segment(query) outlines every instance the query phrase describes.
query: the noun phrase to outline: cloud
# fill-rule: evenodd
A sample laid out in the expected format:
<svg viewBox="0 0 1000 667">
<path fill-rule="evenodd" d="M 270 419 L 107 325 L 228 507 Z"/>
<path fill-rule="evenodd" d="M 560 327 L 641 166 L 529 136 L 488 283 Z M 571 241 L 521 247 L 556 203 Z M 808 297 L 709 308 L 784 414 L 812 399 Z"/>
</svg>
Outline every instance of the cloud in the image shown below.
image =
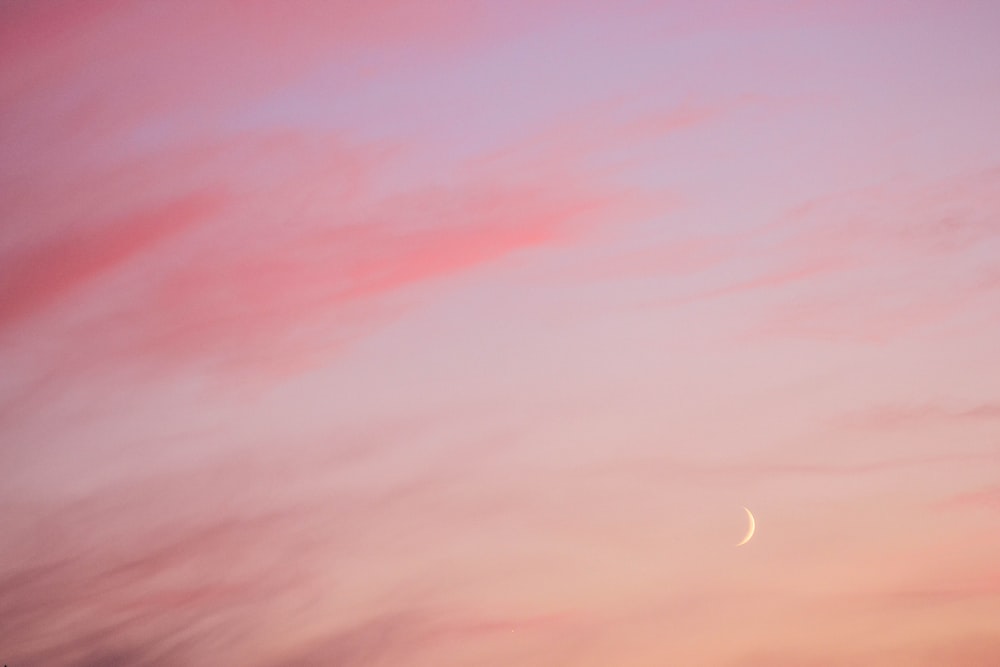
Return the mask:
<svg viewBox="0 0 1000 667">
<path fill-rule="evenodd" d="M 346 667 L 358 667 L 387 663 L 413 657 L 426 643 L 429 630 L 429 620 L 426 614 L 418 612 L 396 611 L 379 614 L 317 640 L 304 647 L 294 649 L 267 664 L 276 666 L 306 667 L 332 665 L 342 665 Z"/>
<path fill-rule="evenodd" d="M 945 664 L 957 667 L 983 667 L 1000 662 L 1000 638 L 987 634 L 975 634 L 919 648 L 914 650 L 915 656 L 924 662 L 921 663 L 929 667 Z"/>
<path fill-rule="evenodd" d="M 171 374 L 188 367 L 286 371 L 332 355 L 405 310 L 415 291 L 526 250 L 571 243 L 585 231 L 623 225 L 640 207 L 663 209 L 663 203 L 616 185 L 597 185 L 579 161 L 642 127 L 671 131 L 700 124 L 730 110 L 729 105 L 708 105 L 647 114 L 631 109 L 623 122 L 601 111 L 578 118 L 579 132 L 566 134 L 549 127 L 550 141 L 511 141 L 505 164 L 485 169 L 480 155 L 458 165 L 443 162 L 412 136 L 378 143 L 315 127 L 296 130 L 225 122 L 352 54 L 406 52 L 484 47 L 470 40 L 473 33 L 496 39 L 518 21 L 483 4 L 436 2 L 417 8 L 386 0 L 359 10 L 349 3 L 299 2 L 294 7 L 263 1 L 244 6 L 180 3 L 170 11 L 100 5 L 69 12 L 6 6 L 6 60 L 0 70 L 0 99 L 18 99 L 6 107 L 2 125 L 16 133 L 15 151 L 0 171 L 0 214 L 17 221 L 0 234 L 0 331 L 11 354 L 25 361 L 14 393 L 0 406 L 7 414 L 26 413 L 97 369 L 140 364 Z M 436 176 L 456 168 L 465 175 L 442 186 Z M 554 170 L 538 180 L 537 163 Z M 425 174 L 407 173 L 415 163 Z M 399 161 L 399 146 L 411 152 Z M 54 94 L 71 86 L 74 95 Z"/>
<path fill-rule="evenodd" d="M 291 650 L 266 664 L 306 666 L 335 664 L 347 667 L 397 662 L 436 652 L 447 652 L 450 648 L 461 647 L 463 651 L 474 651 L 477 641 L 488 647 L 491 639 L 509 639 L 512 633 L 541 640 L 543 647 L 552 634 L 580 624 L 583 619 L 577 615 L 557 614 L 530 616 L 491 617 L 476 609 L 414 609 L 410 610 L 386 611 Z"/>
<path fill-rule="evenodd" d="M 766 249 L 771 266 L 736 284 L 703 293 L 708 299 L 743 291 L 771 297 L 755 330 L 759 336 L 769 338 L 796 337 L 883 342 L 919 329 L 944 322 L 981 305 L 991 288 L 984 280 L 977 250 L 1000 239 L 1000 227 L 994 222 L 1000 207 L 997 185 L 1000 171 L 991 168 L 929 183 L 910 182 L 888 184 L 822 198 L 792 208 L 784 218 L 758 230 L 750 248 Z M 776 291 L 786 287 L 787 295 Z"/>
<path fill-rule="evenodd" d="M 806 480 L 781 492 L 925 467 L 996 466 L 994 451 L 894 455 L 877 447 L 851 459 L 838 452 L 733 455 L 739 420 L 704 416 L 764 370 L 773 386 L 802 387 L 799 351 L 710 347 L 729 322 L 671 310 L 614 317 L 621 302 L 739 304 L 739 323 L 773 336 L 810 335 L 881 340 L 986 304 L 997 288 L 986 252 L 996 240 L 997 170 L 936 182 L 903 181 L 817 199 L 761 230 L 746 227 L 814 176 L 780 171 L 828 146 L 810 117 L 778 118 L 772 111 L 807 88 L 830 90 L 880 123 L 900 109 L 854 74 L 864 62 L 850 59 L 837 71 L 809 67 L 813 36 L 873 35 L 829 19 L 883 13 L 858 2 L 843 10 L 784 0 L 753 8 L 579 5 L 562 2 L 283 0 L 0 3 L 0 467 L 0 645 L 13 665 L 163 665 L 580 664 L 616 647 L 665 654 L 699 639 L 759 602 L 790 619 L 798 610 L 739 588 L 766 583 L 759 549 L 707 556 L 672 523 L 686 493 L 714 495 L 747 480 Z M 861 427 L 887 430 L 941 423 L 993 425 L 1000 411 L 986 400 L 979 404 L 906 406 L 860 417 Z M 975 585 L 914 583 L 911 589 L 884 593 L 882 611 L 975 601 Z M 670 458 L 671 442 L 645 448 L 631 441 L 679 411 L 681 431 L 702 433 L 703 461 Z M 783 153 L 788 140 L 795 158 L 756 173 L 757 146 Z M 993 488 L 954 497 L 955 507 L 995 507 Z M 859 46 L 859 58 L 920 32 L 907 29 Z M 767 69 L 766 95 L 727 89 Z M 650 481 L 643 490 L 586 477 L 596 472 Z M 766 664 L 781 664 L 782 626 L 776 623 L 775 647 Z M 663 613 L 629 615 L 653 598 Z M 515 422 L 531 422 L 529 434 L 507 430 Z M 563 308 L 588 312 L 567 322 Z"/>
<path fill-rule="evenodd" d="M 447 186 L 406 183 L 385 187 L 393 178 L 393 153 L 381 144 L 350 143 L 337 136 L 270 132 L 156 150 L 95 172 L 67 175 L 57 202 L 36 182 L 21 193 L 22 221 L 0 245 L 1 334 L 7 338 L 7 354 L 34 362 L 20 372 L 16 391 L 0 410 L 25 412 L 97 369 L 135 365 L 173 374 L 191 365 L 235 372 L 287 371 L 335 354 L 356 338 L 396 316 L 419 296 L 411 290 L 463 275 L 522 251 L 569 244 L 636 206 L 628 192 L 588 186 L 586 179 L 569 172 L 543 183 L 495 181 L 474 174 Z M 71 214 L 79 209 L 97 211 L 83 222 Z M 39 351 L 59 349 L 57 356 Z"/>
<path fill-rule="evenodd" d="M 17 156 L 27 147 L 40 148 L 45 158 L 71 142 L 120 136 L 153 119 L 168 118 L 171 112 L 182 111 L 181 119 L 198 125 L 299 80 L 326 64 L 343 60 L 365 63 L 373 52 L 385 57 L 432 58 L 492 34 L 501 34 L 511 15 L 491 10 L 488 4 L 434 0 L 418 7 L 396 0 L 375 0 L 360 8 L 346 0 L 323 2 L 312 0 L 201 3 L 181 0 L 167 10 L 99 2 L 77 9 L 62 1 L 35 7 L 22 2 L 3 4 L 0 94 L 10 130 L 21 139 L 13 145 Z M 51 95 L 51 89 L 71 89 L 76 95 Z M 350 70 L 342 84 L 354 84 Z"/>
<path fill-rule="evenodd" d="M 210 518 L 203 509 L 200 524 L 148 531 L 131 528 L 125 541 L 116 545 L 100 544 L 95 551 L 63 543 L 52 545 L 61 558 L 43 566 L 28 566 L 0 577 L 0 619 L 4 623 L 0 638 L 10 661 L 21 664 L 85 665 L 115 658 L 142 665 L 202 664 L 216 659 L 237 659 L 255 644 L 254 635 L 272 636 L 282 627 L 308 626 L 312 632 L 291 632 L 277 643 L 260 645 L 254 665 L 364 665 L 409 659 L 420 654 L 508 638 L 512 632 L 544 642 L 551 635 L 577 626 L 583 619 L 576 614 L 554 613 L 497 614 L 487 608 L 443 606 L 432 590 L 409 597 L 385 587 L 366 585 L 390 599 L 388 611 L 368 612 L 361 606 L 325 619 L 312 606 L 319 586 L 323 595 L 333 595 L 327 575 L 335 571 L 347 576 L 356 570 L 343 552 L 345 541 L 381 528 L 377 508 L 354 507 L 361 515 L 342 521 L 336 516 L 348 508 L 340 504 L 339 511 L 295 510 L 241 518 Z M 386 575 L 371 561 L 362 569 L 374 581 Z M 146 508 L 139 514 L 153 525 L 164 523 Z M 118 512 L 104 517 L 121 522 Z M 270 629 L 259 626 L 274 617 Z"/>
<path fill-rule="evenodd" d="M 36 524 L 35 532 L 51 535 L 40 565 L 15 566 L 13 558 L 7 558 L 0 582 L 0 639 L 8 660 L 17 664 L 82 664 L 98 655 L 116 655 L 123 644 L 136 664 L 182 664 L 233 651 L 233 646 L 220 638 L 230 637 L 232 642 L 245 642 L 256 627 L 253 615 L 273 613 L 288 599 L 308 599 L 309 584 L 321 581 L 322 566 L 331 566 L 329 545 L 325 545 L 326 563 L 317 562 L 317 543 L 330 538 L 329 531 L 317 533 L 317 508 L 289 507 L 240 514 L 220 507 L 219 499 L 201 489 L 195 494 L 202 504 L 192 518 L 168 509 L 171 497 L 177 506 L 191 505 L 178 500 L 179 489 L 152 484 L 151 495 L 168 490 L 171 496 L 150 502 L 140 496 L 104 491 L 100 505 L 63 507 Z M 152 657 L 183 646 L 184 659 L 158 661 Z M 133 503 L 127 512 L 120 504 Z M 335 517 L 327 516 L 328 526 Z"/>
<path fill-rule="evenodd" d="M 263 342 L 313 315 L 337 314 L 339 309 L 445 276 L 463 272 L 517 251 L 568 240 L 575 224 L 606 207 L 607 202 L 592 196 L 576 197 L 525 188 L 505 190 L 489 189 L 425 192 L 388 201 L 375 212 L 373 221 L 339 225 L 279 241 L 260 253 L 236 248 L 216 254 L 168 278 L 151 296 L 147 337 L 153 353 L 187 353 L 190 348 L 221 349 L 239 330 Z"/>
<path fill-rule="evenodd" d="M 992 463 L 1000 460 L 1000 454 L 976 452 L 956 452 L 954 453 L 920 456 L 885 458 L 853 463 L 840 463 L 827 460 L 814 462 L 809 461 L 797 462 L 757 459 L 720 463 L 662 457 L 621 460 L 613 464 L 605 464 L 595 471 L 599 475 L 620 473 L 642 477 L 649 476 L 658 480 L 665 478 L 681 480 L 727 479 L 732 480 L 810 477 L 855 478 L 861 475 L 878 475 L 911 468 L 931 467 L 949 464 L 959 465 Z"/>
<path fill-rule="evenodd" d="M 987 423 L 1000 418 L 1000 402 L 984 402 L 963 408 L 936 404 L 876 406 L 847 416 L 842 420 L 846 425 L 865 429 L 888 430 L 911 428 L 919 428 L 938 423 L 980 422 Z"/>
<path fill-rule="evenodd" d="M 483 455 L 473 447 L 447 453 L 443 461 L 428 460 L 425 470 L 405 468 L 396 476 L 384 474 L 412 454 L 421 427 L 410 422 L 351 439 L 345 433 L 299 444 L 286 441 L 250 456 L 244 448 L 236 460 L 223 451 L 206 464 L 198 443 L 180 443 L 172 457 L 184 459 L 182 465 L 151 464 L 144 470 L 133 464 L 126 479 L 104 484 L 85 497 L 3 501 L 0 517 L 7 536 L 0 554 L 0 643 L 13 663 L 71 665 L 127 653 L 138 664 L 200 664 L 226 655 L 239 656 L 267 620 L 293 628 L 298 622 L 327 638 L 297 642 L 280 661 L 285 664 L 363 663 L 394 643 L 403 651 L 474 641 L 510 632 L 542 632 L 575 623 L 573 616 L 544 609 L 519 614 L 447 601 L 434 582 L 454 576 L 454 571 L 412 569 L 397 551 L 402 546 L 412 557 L 448 549 L 458 533 L 474 533 L 492 510 L 473 498 L 467 503 L 452 503 L 457 485 L 466 481 Z M 402 611 L 361 623 L 370 600 L 386 598 Z M 312 605 L 328 605 L 337 600 L 335 617 L 318 616 Z M 267 650 L 289 645 L 281 640 Z"/>
<path fill-rule="evenodd" d="M 398 151 L 418 136 L 376 142 L 321 128 L 246 127 L 222 122 L 232 112 L 250 108 L 348 51 L 462 42 L 471 27 L 500 35 L 509 18 L 492 23 L 493 9 L 441 1 L 416 10 L 405 3 L 381 2 L 359 11 L 348 3 L 298 3 L 293 11 L 281 4 L 256 2 L 247 7 L 182 3 L 169 12 L 110 6 L 57 15 L 41 10 L 8 11 L 20 37 L 7 44 L 11 57 L 0 70 L 0 93 L 18 98 L 3 125 L 18 129 L 17 152 L 0 171 L 0 215 L 18 222 L 0 231 L 0 332 L 9 354 L 23 361 L 16 392 L 0 408 L 8 413 L 29 411 L 94 371 L 136 364 L 171 374 L 189 367 L 250 371 L 286 371 L 338 353 L 353 341 L 399 315 L 416 296 L 412 289 L 454 278 L 522 251 L 570 243 L 587 230 L 622 221 L 636 205 L 635 193 L 613 186 L 599 186 L 564 161 L 555 176 L 539 181 L 527 172 L 523 153 L 503 176 L 437 158 L 433 147 L 410 145 L 402 161 Z M 52 93 L 72 84 L 81 91 L 78 106 Z M 440 176 L 456 168 L 465 174 L 442 185 Z"/>
<path fill-rule="evenodd" d="M 259 540 L 268 534 L 273 540 L 296 526 L 280 527 L 267 517 L 255 519 L 207 519 L 205 527 L 189 527 L 186 534 L 160 536 L 134 527 L 124 534 L 125 542 L 113 546 L 58 540 L 59 535 L 72 532 L 66 528 L 44 527 L 58 538 L 50 546 L 47 564 L 11 571 L 9 562 L 0 584 L 4 599 L 0 607 L 5 636 L 4 645 L 15 660 L 58 630 L 62 645 L 91 650 L 100 648 L 93 633 L 114 632 L 124 637 L 132 634 L 169 636 L 192 624 L 196 618 L 228 613 L 248 605 L 262 606 L 269 597 L 287 593 L 302 584 L 296 576 L 268 561 L 275 551 L 274 546 L 262 550 Z M 145 518 L 154 525 L 163 523 L 163 518 L 149 513 Z M 103 519 L 121 523 L 120 513 L 106 514 Z M 98 534 L 103 532 L 96 523 L 87 523 L 88 528 Z M 141 544 L 140 532 L 146 532 L 146 545 Z M 277 520 L 288 520 L 296 517 L 286 516 Z"/>
<path fill-rule="evenodd" d="M 732 667 L 763 667 L 772 665 L 776 667 L 849 667 L 862 664 L 889 664 L 919 667 L 934 667 L 938 665 L 947 665 L 957 667 L 987 667 L 1000 661 L 1000 640 L 987 634 L 974 634 L 941 640 L 916 638 L 901 647 L 897 642 L 880 648 L 860 649 L 841 646 L 822 651 L 806 649 L 777 649 L 769 651 L 758 651 L 750 655 L 738 658 L 731 662 Z"/>
<path fill-rule="evenodd" d="M 188 230 L 195 224 L 218 214 L 224 206 L 224 197 L 205 193 L 196 193 L 146 211 L 137 212 L 122 219 L 108 221 L 86 233 L 65 236 L 47 241 L 0 259 L 3 267 L 0 277 L 0 329 L 55 303 L 59 298 L 152 250 L 159 244 Z"/>
<path fill-rule="evenodd" d="M 471 161 L 473 167 L 488 174 L 503 173 L 511 168 L 528 169 L 533 174 L 544 175 L 586 165 L 591 172 L 614 177 L 627 168 L 650 159 L 647 154 L 650 144 L 701 128 L 707 128 L 731 118 L 740 112 L 769 101 L 757 96 L 743 95 L 718 99 L 678 101 L 664 96 L 661 89 L 647 87 L 634 87 L 583 105 L 568 115 L 564 112 L 540 124 L 539 128 L 525 133 L 496 149 L 486 152 Z M 623 157 L 610 162 L 605 155 L 609 152 Z"/>
<path fill-rule="evenodd" d="M 1000 510 L 1000 486 L 998 486 L 954 495 L 943 502 L 940 506 L 943 509 L 977 509 Z"/>
</svg>

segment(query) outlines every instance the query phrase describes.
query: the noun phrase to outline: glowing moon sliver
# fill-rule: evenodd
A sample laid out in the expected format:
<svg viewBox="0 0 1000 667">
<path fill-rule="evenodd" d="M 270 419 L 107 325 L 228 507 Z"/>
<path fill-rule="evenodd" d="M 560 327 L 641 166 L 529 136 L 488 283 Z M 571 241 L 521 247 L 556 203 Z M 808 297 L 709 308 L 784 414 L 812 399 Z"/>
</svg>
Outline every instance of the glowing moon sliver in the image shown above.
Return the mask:
<svg viewBox="0 0 1000 667">
<path fill-rule="evenodd" d="M 753 536 L 755 532 L 755 519 L 753 515 L 750 510 L 745 507 L 743 508 L 746 512 L 749 520 L 749 525 L 747 534 L 745 536 L 736 546 L 741 546 L 745 544 L 750 541 Z"/>
</svg>

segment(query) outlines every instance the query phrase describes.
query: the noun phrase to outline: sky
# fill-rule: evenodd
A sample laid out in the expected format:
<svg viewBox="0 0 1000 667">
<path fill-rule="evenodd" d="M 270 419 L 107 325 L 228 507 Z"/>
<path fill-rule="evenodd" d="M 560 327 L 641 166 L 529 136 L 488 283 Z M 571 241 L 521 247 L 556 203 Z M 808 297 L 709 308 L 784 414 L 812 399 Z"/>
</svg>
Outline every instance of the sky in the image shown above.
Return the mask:
<svg viewBox="0 0 1000 667">
<path fill-rule="evenodd" d="M 1000 4 L 989 0 L 839 1 L 278 0 L 137 2 L 0 1 L 0 661 L 15 666 L 203 665 L 384 667 L 923 666 L 1000 665 L 1000 49 Z M 744 506 L 756 516 L 756 534 L 739 548 L 748 526 Z"/>
</svg>

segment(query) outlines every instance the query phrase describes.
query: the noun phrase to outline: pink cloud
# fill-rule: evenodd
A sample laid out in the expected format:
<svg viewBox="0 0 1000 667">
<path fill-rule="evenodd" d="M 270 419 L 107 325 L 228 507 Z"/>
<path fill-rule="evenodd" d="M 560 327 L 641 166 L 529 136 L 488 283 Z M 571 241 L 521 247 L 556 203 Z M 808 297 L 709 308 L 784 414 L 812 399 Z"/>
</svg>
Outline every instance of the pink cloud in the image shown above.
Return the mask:
<svg viewBox="0 0 1000 667">
<path fill-rule="evenodd" d="M 976 491 L 958 494 L 944 502 L 942 506 L 949 509 L 960 509 L 964 508 L 973 509 L 985 509 L 1000 510 L 1000 487 L 995 487 Z"/>
<path fill-rule="evenodd" d="M 778 100 L 756 94 L 743 94 L 713 103 L 699 103 L 689 100 L 671 109 L 663 111 L 646 111 L 626 124 L 622 131 L 623 137 L 637 141 L 647 141 L 665 137 L 687 130 L 731 119 L 740 112 L 756 107 L 781 106 Z"/>
<path fill-rule="evenodd" d="M 285 0 L 69 3 L 0 2 L 0 523 L 0 658 L 12 665 L 453 665 L 654 664 L 969 663 L 994 657 L 992 639 L 976 639 L 998 597 L 994 571 L 968 569 L 968 577 L 930 576 L 928 565 L 972 562 L 988 552 L 998 493 L 982 475 L 997 467 L 990 325 L 997 321 L 1000 172 L 994 167 L 994 11 L 952 4 L 771 2 L 645 3 Z M 711 531 L 743 530 L 739 504 L 761 506 L 761 539 L 742 549 L 714 549 Z M 851 633 L 887 610 L 900 624 L 897 644 Z M 942 368 L 941 402 L 920 403 L 906 379 Z M 826 424 L 861 386 L 885 401 Z M 956 521 L 921 522 L 918 510 L 937 499 Z M 849 343 L 887 342 L 921 333 L 886 354 Z M 975 431 L 981 442 L 936 438 L 938 429 Z M 938 634 L 924 642 L 903 636 L 930 623 Z"/>
<path fill-rule="evenodd" d="M 256 464 L 220 459 L 217 465 L 129 478 L 83 499 L 5 505 L 0 514 L 12 541 L 4 546 L 0 583 L 0 616 L 8 659 L 25 663 L 78 664 L 87 657 L 126 654 L 141 662 L 150 656 L 177 651 L 183 660 L 198 662 L 227 656 L 241 661 L 255 634 L 271 635 L 280 626 L 316 625 L 315 590 L 358 589 L 387 601 L 384 609 L 371 602 L 319 625 L 320 632 L 264 647 L 252 656 L 255 664 L 295 664 L 353 663 L 384 655 L 411 656 L 505 638 L 512 632 L 542 640 L 586 623 L 584 615 L 563 610 L 527 609 L 520 614 L 470 602 L 451 601 L 435 587 L 418 586 L 408 593 L 393 592 L 396 577 L 381 568 L 394 559 L 384 551 L 387 536 L 413 545 L 418 539 L 441 540 L 459 525 L 476 526 L 485 519 L 482 508 L 439 504 L 472 463 L 461 459 L 456 480 L 442 479 L 438 470 L 426 479 L 408 477 L 395 484 L 363 485 L 349 491 L 322 477 L 330 472 L 330 450 L 294 451 L 286 445 L 281 458 Z M 393 452 L 365 445 L 369 458 L 339 458 L 339 473 L 348 477 L 364 470 L 372 455 L 385 464 Z M 412 428 L 388 442 L 396 449 L 414 432 Z M 352 581 L 360 569 L 371 578 L 367 583 Z M 273 616 L 280 618 L 270 629 L 260 625 Z M 431 516 L 444 507 L 447 517 Z M 58 632 L 58 642 L 44 639 Z M 372 635 L 362 629 L 383 628 Z M 199 619 L 214 619 L 206 628 Z"/>
<path fill-rule="evenodd" d="M 763 249 L 772 250 L 771 258 L 807 267 L 803 269 L 780 267 L 775 273 L 807 276 L 858 270 L 888 263 L 906 268 L 912 260 L 944 259 L 1000 236 L 1000 227 L 993 223 L 994 212 L 1000 208 L 1000 198 L 996 196 L 999 172 L 995 169 L 984 170 L 927 184 L 915 182 L 889 184 L 817 198 L 790 208 L 784 216 L 747 234 L 744 240 L 750 258 Z M 771 284 L 762 278 L 762 287 Z"/>
<path fill-rule="evenodd" d="M 917 329 L 947 320 L 979 304 L 989 290 L 976 265 L 966 258 L 977 246 L 997 239 L 1000 229 L 990 222 L 1000 208 L 996 185 L 997 170 L 988 169 L 955 179 L 942 180 L 932 184 L 874 188 L 799 207 L 780 224 L 763 228 L 764 238 L 776 236 L 784 262 L 807 266 L 804 270 L 793 265 L 774 274 L 780 278 L 817 281 L 807 292 L 790 297 L 774 306 L 761 325 L 760 335 L 885 341 Z M 744 283 L 751 288 L 767 288 L 775 285 L 764 275 Z M 940 279 L 929 282 L 929 266 Z"/>
<path fill-rule="evenodd" d="M 378 661 L 408 659 L 424 655 L 433 655 L 432 651 L 447 651 L 449 647 L 466 645 L 473 640 L 488 641 L 491 635 L 499 635 L 506 639 L 513 632 L 531 633 L 569 626 L 573 617 L 563 614 L 492 619 L 473 610 L 401 609 L 384 612 L 292 651 L 266 663 L 277 665 L 327 665 L 332 664 L 361 667 Z M 464 622 L 451 620 L 457 616 L 465 617 Z"/>
<path fill-rule="evenodd" d="M 1000 641 L 986 634 L 974 634 L 970 636 L 943 641 L 917 639 L 905 646 L 892 645 L 865 650 L 847 645 L 824 651 L 811 651 L 807 649 L 797 649 L 757 651 L 751 655 L 731 661 L 731 667 L 849 667 L 860 664 L 932 665 L 946 664 L 956 667 L 985 667 L 996 663 L 1000 658 Z"/>
<path fill-rule="evenodd" d="M 908 406 L 885 406 L 875 407 L 844 418 L 845 423 L 863 428 L 886 429 L 913 428 L 921 428 L 936 422 L 988 421 L 1000 418 L 1000 403 L 986 402 L 968 407 L 955 407 L 931 404 Z"/>
<path fill-rule="evenodd" d="M 727 239 L 707 237 L 693 237 L 641 248 L 625 250 L 591 262 L 580 272 L 589 277 L 604 279 L 617 279 L 635 277 L 658 277 L 693 274 L 721 267 L 737 253 L 736 244 Z"/>
<path fill-rule="evenodd" d="M 596 475 L 615 474 L 635 475 L 641 478 L 688 480 L 734 479 L 755 481 L 763 479 L 804 477 L 855 478 L 865 475 L 876 475 L 914 468 L 929 468 L 945 465 L 978 465 L 994 463 L 1000 460 L 1000 454 L 976 452 L 956 452 L 948 454 L 917 456 L 903 456 L 848 463 L 831 461 L 829 454 L 821 461 L 804 460 L 800 462 L 757 460 L 748 460 L 723 463 L 651 457 L 634 460 L 622 460 L 608 466 L 594 471 Z"/>
<path fill-rule="evenodd" d="M 503 173 L 512 169 L 528 169 L 530 173 L 542 176 L 567 169 L 580 170 L 584 165 L 599 173 L 620 172 L 626 166 L 650 159 L 646 157 L 621 158 L 614 165 L 588 164 L 608 151 L 645 153 L 652 142 L 716 123 L 764 101 L 754 96 L 745 95 L 718 100 L 688 101 L 678 103 L 650 102 L 663 96 L 661 90 L 641 88 L 628 90 L 574 110 L 572 115 L 553 118 L 543 127 L 476 158 L 471 164 L 489 174 Z"/>
<path fill-rule="evenodd" d="M 396 155 L 383 145 L 351 145 L 336 136 L 312 141 L 288 132 L 261 134 L 161 150 L 89 174 L 69 172 L 46 177 L 64 194 L 54 202 L 39 183 L 25 186 L 15 207 L 32 222 L 33 234 L 13 233 L 6 242 L 2 289 L 7 294 L 0 321 L 8 326 L 48 309 L 60 314 L 60 296 L 77 295 L 70 310 L 82 312 L 64 326 L 78 338 L 78 360 L 54 359 L 67 377 L 108 361 L 131 359 L 182 361 L 235 363 L 272 358 L 293 367 L 316 351 L 328 354 L 398 311 L 386 298 L 415 286 L 467 272 L 522 250 L 569 243 L 637 205 L 624 192 L 613 188 L 587 188 L 585 179 L 570 172 L 544 182 L 493 182 L 479 174 L 444 188 L 420 185 L 387 187 Z M 83 222 L 72 215 L 83 207 L 98 212 Z M 40 370 L 35 385 L 48 373 Z"/>
<path fill-rule="evenodd" d="M 205 194 L 195 194 L 150 210 L 137 212 L 123 219 L 106 222 L 74 237 L 63 236 L 11 254 L 3 260 L 3 270 L 0 274 L 0 328 L 10 326 L 16 321 L 52 304 L 65 295 L 155 248 L 160 242 L 183 233 L 196 224 L 217 215 L 224 206 L 224 197 Z"/>
<path fill-rule="evenodd" d="M 248 243 L 225 247 L 192 258 L 151 282 L 149 288 L 123 304 L 122 313 L 110 316 L 122 328 L 131 353 L 140 351 L 147 360 L 151 354 L 174 360 L 220 355 L 266 354 L 288 334 L 294 338 L 299 327 L 313 323 L 323 324 L 334 318 L 356 325 L 339 326 L 343 335 L 372 316 L 358 310 L 374 300 L 435 279 L 467 271 L 525 249 L 566 242 L 584 225 L 603 218 L 614 209 L 614 200 L 597 195 L 579 195 L 524 188 L 473 188 L 468 190 L 422 192 L 389 200 L 375 207 L 370 220 L 342 221 L 323 229 L 271 230 L 274 239 L 258 250 Z"/>
<path fill-rule="evenodd" d="M 633 121 L 627 126 L 626 133 L 633 135 L 638 139 L 649 139 L 665 136 L 683 130 L 704 124 L 720 116 L 720 109 L 706 106 L 700 107 L 688 105 L 663 113 L 651 113 Z"/>
<path fill-rule="evenodd" d="M 19 98 L 17 106 L 3 105 L 17 123 L 41 131 L 38 116 L 48 121 L 58 114 L 64 123 L 44 123 L 45 133 L 32 131 L 29 138 L 55 149 L 71 138 L 87 135 L 97 138 L 130 129 L 140 122 L 180 109 L 203 120 L 290 83 L 327 62 L 375 51 L 406 50 L 423 58 L 469 41 L 471 37 L 500 32 L 512 14 L 497 13 L 482 3 L 464 3 L 442 0 L 416 6 L 395 0 L 367 3 L 362 11 L 352 2 L 250 0 L 246 3 L 222 2 L 208 4 L 181 0 L 166 11 L 156 8 L 92 2 L 87 8 L 73 8 L 67 3 L 50 3 L 44 6 L 5 5 L 0 99 Z M 46 92 L 61 87 L 82 91 L 78 99 L 50 95 Z"/>
</svg>

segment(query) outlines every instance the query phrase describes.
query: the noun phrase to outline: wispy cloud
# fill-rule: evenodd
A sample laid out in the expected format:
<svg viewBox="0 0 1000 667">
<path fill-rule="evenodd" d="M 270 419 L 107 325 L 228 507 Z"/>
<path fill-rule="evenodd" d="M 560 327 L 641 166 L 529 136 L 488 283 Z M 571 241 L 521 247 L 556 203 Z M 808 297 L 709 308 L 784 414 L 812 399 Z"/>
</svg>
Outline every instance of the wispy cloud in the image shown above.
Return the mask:
<svg viewBox="0 0 1000 667">
<path fill-rule="evenodd" d="M 742 283 L 759 291 L 794 281 L 802 284 L 803 290 L 771 306 L 760 327 L 761 335 L 861 340 L 879 342 L 948 320 L 980 303 L 984 293 L 976 250 L 1000 237 L 1000 228 L 991 222 L 1000 206 L 996 193 L 997 170 L 989 169 L 925 185 L 915 184 L 877 187 L 799 206 L 782 223 L 762 229 L 762 240 L 772 236 L 777 243 L 775 255 L 787 264 L 770 275 L 787 276 L 790 281 L 770 282 L 767 273 Z M 720 289 L 710 295 L 731 293 Z"/>
<path fill-rule="evenodd" d="M 118 268 L 146 252 L 152 251 L 158 243 L 183 233 L 199 222 L 218 214 L 224 208 L 224 196 L 195 194 L 164 205 L 154 210 L 139 212 L 123 220 L 113 220 L 74 237 L 62 236 L 16 253 L 8 253 L 0 279 L 0 328 L 11 325 L 16 321 L 52 304 L 60 298 Z"/>
<path fill-rule="evenodd" d="M 950 406 L 938 404 L 878 406 L 861 411 L 843 418 L 843 422 L 848 425 L 862 428 L 881 429 L 893 429 L 920 428 L 934 423 L 951 422 L 981 422 L 988 423 L 993 420 L 1000 419 L 1000 402 L 984 402 L 966 407 Z"/>
<path fill-rule="evenodd" d="M 763 667 L 767 665 L 778 667 L 849 667 L 853 665 L 887 663 L 903 665 L 927 665 L 946 664 L 958 667 L 979 667 L 993 664 L 1000 659 L 1000 642 L 987 634 L 975 634 L 952 641 L 914 641 L 913 645 L 902 647 L 897 644 L 890 644 L 882 648 L 876 648 L 865 651 L 843 646 L 823 651 L 797 650 L 787 650 L 759 651 L 749 656 L 739 658 L 731 662 L 732 667 Z"/>
<path fill-rule="evenodd" d="M 990 488 L 957 494 L 949 498 L 939 505 L 943 509 L 975 509 L 1000 510 L 1000 486 Z"/>
<path fill-rule="evenodd" d="M 683 480 L 700 480 L 723 479 L 746 481 L 787 478 L 833 478 L 856 479 L 862 476 L 886 474 L 913 468 L 930 467 L 945 465 L 965 466 L 992 463 L 1000 460 L 1000 454 L 977 452 L 954 452 L 956 453 L 924 456 L 903 456 L 850 463 L 843 463 L 831 460 L 791 462 L 784 458 L 780 460 L 749 459 L 742 461 L 722 463 L 663 457 L 649 457 L 632 460 L 623 459 L 614 463 L 595 468 L 595 473 L 600 476 L 619 473 L 640 478 Z"/>
<path fill-rule="evenodd" d="M 995 10 L 964 4 L 687 3 L 446 0 L 273 0 L 0 4 L 0 659 L 13 665 L 392 665 L 724 664 L 742 656 L 752 664 L 976 664 L 996 657 L 988 624 L 999 590 L 988 556 L 997 500 L 993 438 L 1000 406 L 990 393 L 1000 242 L 1000 171 L 996 169 Z M 734 550 L 727 531 L 743 531 L 741 504 L 761 509 L 761 539 Z M 900 624 L 891 642 L 860 627 L 887 617 Z M 906 383 L 935 377 L 935 394 Z M 916 507 L 954 520 L 925 522 Z"/>
</svg>

